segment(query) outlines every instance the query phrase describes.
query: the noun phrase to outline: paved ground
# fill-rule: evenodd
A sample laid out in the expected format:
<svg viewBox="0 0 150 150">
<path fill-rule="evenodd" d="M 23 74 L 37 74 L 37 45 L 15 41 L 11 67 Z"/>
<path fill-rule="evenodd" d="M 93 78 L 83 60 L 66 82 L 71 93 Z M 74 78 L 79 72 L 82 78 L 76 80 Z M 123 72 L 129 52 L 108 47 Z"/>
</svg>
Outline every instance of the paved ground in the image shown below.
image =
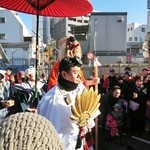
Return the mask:
<svg viewBox="0 0 150 150">
<path fill-rule="evenodd" d="M 149 144 L 135 139 L 127 137 L 123 137 L 124 144 L 122 145 L 118 144 L 117 140 L 115 139 L 111 139 L 107 141 L 99 141 L 99 149 L 97 150 L 150 150 L 150 142 Z"/>
<path fill-rule="evenodd" d="M 121 139 L 122 139 L 123 143 L 124 144 L 120 144 L 118 141 L 118 138 L 111 138 L 110 136 L 108 140 L 104 140 L 103 135 L 99 134 L 99 146 L 98 150 L 150 150 L 150 134 L 149 136 L 145 136 L 145 135 L 142 137 L 135 137 L 133 136 L 129 137 L 125 135 L 123 135 Z M 100 134 L 100 131 L 99 132 Z"/>
</svg>

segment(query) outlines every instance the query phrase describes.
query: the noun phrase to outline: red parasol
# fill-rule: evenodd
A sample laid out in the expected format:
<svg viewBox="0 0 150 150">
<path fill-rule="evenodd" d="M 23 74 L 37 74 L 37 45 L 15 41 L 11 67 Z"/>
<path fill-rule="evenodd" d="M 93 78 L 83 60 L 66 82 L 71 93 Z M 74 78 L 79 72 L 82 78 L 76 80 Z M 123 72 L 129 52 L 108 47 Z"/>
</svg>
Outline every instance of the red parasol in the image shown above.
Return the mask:
<svg viewBox="0 0 150 150">
<path fill-rule="evenodd" d="M 35 98 L 37 98 L 37 62 L 38 42 L 38 37 L 39 19 L 39 15 L 45 16 L 58 17 L 73 17 L 82 16 L 91 13 L 91 11 L 94 9 L 89 1 L 90 0 L 0 0 L 0 7 L 20 12 L 37 15 L 36 36 L 36 62 L 35 66 L 36 70 L 35 79 Z"/>
<path fill-rule="evenodd" d="M 13 10 L 25 13 L 37 15 L 56 17 L 71 17 L 82 16 L 91 13 L 91 12 L 93 8 L 91 4 L 88 0 L 0 0 L 0 7 L 7 8 L 5 9 Z"/>
</svg>

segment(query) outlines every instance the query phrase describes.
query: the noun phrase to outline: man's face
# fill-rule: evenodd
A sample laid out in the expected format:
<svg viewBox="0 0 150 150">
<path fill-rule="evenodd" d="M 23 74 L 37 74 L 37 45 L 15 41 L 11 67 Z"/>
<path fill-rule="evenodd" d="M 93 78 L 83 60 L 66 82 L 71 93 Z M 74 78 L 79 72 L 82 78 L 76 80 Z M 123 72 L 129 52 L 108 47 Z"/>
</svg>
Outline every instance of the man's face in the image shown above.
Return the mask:
<svg viewBox="0 0 150 150">
<path fill-rule="evenodd" d="M 120 89 L 116 89 L 113 93 L 113 97 L 116 98 L 118 98 L 120 96 L 121 92 L 121 90 Z"/>
<path fill-rule="evenodd" d="M 6 73 L 9 75 L 11 75 L 12 71 L 8 69 L 7 71 L 6 69 Z"/>
<path fill-rule="evenodd" d="M 80 71 L 81 68 L 77 66 L 73 67 L 72 67 L 70 71 L 68 73 L 64 71 L 62 71 L 62 74 L 63 78 L 69 81 L 73 82 L 77 84 L 80 83 L 81 79 L 80 81 L 79 75 Z"/>
<path fill-rule="evenodd" d="M 146 70 L 142 70 L 141 73 L 141 74 L 144 78 L 147 74 L 149 72 Z"/>
<path fill-rule="evenodd" d="M 141 80 L 140 79 L 136 81 L 135 84 L 136 86 L 140 88 L 142 85 L 143 84 Z"/>
</svg>

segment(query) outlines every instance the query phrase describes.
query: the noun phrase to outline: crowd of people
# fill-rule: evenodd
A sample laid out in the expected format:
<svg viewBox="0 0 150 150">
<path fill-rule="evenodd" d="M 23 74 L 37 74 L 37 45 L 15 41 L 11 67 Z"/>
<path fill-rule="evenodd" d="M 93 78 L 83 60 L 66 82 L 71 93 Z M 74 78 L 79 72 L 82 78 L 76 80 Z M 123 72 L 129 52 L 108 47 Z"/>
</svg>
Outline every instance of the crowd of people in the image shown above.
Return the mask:
<svg viewBox="0 0 150 150">
<path fill-rule="evenodd" d="M 23 112 L 29 110 L 31 110 L 35 108 L 37 104 L 36 105 L 37 102 L 33 100 L 35 95 L 35 69 L 34 67 L 30 67 L 24 71 L 19 71 L 16 73 L 13 72 L 12 68 L 8 68 L 5 70 L 1 70 L 0 73 L 0 108 L 1 114 L 0 112 L 1 118 L 1 120 L 8 115 L 13 114 L 17 112 Z M 38 98 L 40 99 L 46 92 L 47 91 L 43 88 L 47 83 L 41 74 L 37 82 L 37 88 Z"/>
<path fill-rule="evenodd" d="M 128 125 L 124 131 L 131 135 L 141 135 L 145 132 L 150 135 L 150 74 L 149 70 L 145 68 L 141 70 L 141 74 L 136 76 L 132 76 L 132 71 L 130 67 L 126 67 L 122 76 L 116 76 L 114 68 L 110 68 L 109 72 L 110 72 L 109 76 L 100 82 L 99 78 L 94 77 L 90 80 L 85 79 L 82 69 L 82 59 L 81 61 L 82 53 L 80 43 L 72 36 L 66 37 L 60 40 L 60 51 L 58 61 L 53 66 L 47 78 L 43 71 L 36 82 L 37 82 L 37 88 L 35 82 L 35 72 L 36 70 L 33 66 L 24 71 L 20 71 L 14 74 L 11 68 L 7 68 L 5 72 L 0 74 L 0 106 L 1 116 L 1 120 L 8 116 L 19 112 L 33 112 L 38 114 L 49 120 L 55 128 L 61 141 L 63 144 L 65 150 L 84 149 L 93 149 L 93 142 L 90 144 L 85 140 L 83 144 L 78 138 L 79 132 L 79 127 L 76 121 L 69 119 L 72 113 L 71 108 L 75 103 L 77 95 L 81 94 L 84 89 L 99 84 L 99 92 L 101 95 L 101 104 L 99 110 L 89 119 L 83 134 L 85 139 L 86 137 L 87 133 L 95 126 L 94 119 L 99 115 L 99 122 L 102 126 L 104 133 L 106 125 L 111 128 L 111 135 L 113 136 L 118 135 L 117 125 L 121 123 L 120 120 L 125 119 L 122 117 L 125 113 Z M 14 104 L 10 105 L 7 100 L 14 100 Z M 38 94 L 38 99 L 36 99 L 35 94 L 36 89 Z M 109 123 L 112 121 L 114 126 Z M 84 144 L 86 144 L 87 148 Z"/>
<path fill-rule="evenodd" d="M 82 63 L 81 56 L 82 56 L 81 51 L 81 47 L 74 37 L 71 36 L 63 39 L 63 41 L 60 41 L 61 48 L 61 52 L 57 63 L 53 67 L 50 72 L 47 88 L 43 90 L 44 82 L 43 78 L 39 78 L 37 85 L 38 95 L 39 99 L 35 101 L 33 97 L 34 93 L 36 89 L 35 86 L 35 68 L 31 67 L 24 72 L 18 72 L 15 76 L 11 73 L 7 77 L 9 81 L 9 95 L 7 98 L 3 98 L 3 100 L 14 99 L 15 101 L 14 106 L 9 107 L 6 102 L 1 101 L 1 108 L 9 110 L 6 117 L 12 114 L 19 112 L 27 112 L 25 111 L 33 112 L 37 112 L 38 114 L 43 116 L 51 122 L 55 128 L 62 142 L 65 149 L 66 150 L 82 149 L 86 147 L 92 150 L 93 149 L 92 145 L 87 145 L 87 142 L 83 142 L 82 137 L 79 137 L 80 130 L 77 122 L 70 119 L 71 113 L 72 115 L 71 109 L 72 105 L 74 105 L 77 94 L 81 94 L 84 88 L 88 87 L 95 84 L 99 83 L 99 79 L 95 78 L 91 80 L 86 80 L 82 71 L 81 70 Z M 94 118 L 98 116 L 100 112 L 98 109 L 88 121 L 87 125 L 81 135 L 85 135 L 90 129 L 94 127 Z"/>
<path fill-rule="evenodd" d="M 132 71 L 130 67 L 126 67 L 122 76 L 117 76 L 115 73 L 115 69 L 111 68 L 110 69 L 110 74 L 105 78 L 101 84 L 101 92 L 103 96 L 102 96 L 100 109 L 101 113 L 100 118 L 103 130 L 105 133 L 105 128 L 107 120 L 107 115 L 111 115 L 114 118 L 116 118 L 116 113 L 114 113 L 114 111 L 118 113 L 118 115 L 120 114 L 119 110 L 123 109 L 125 111 L 126 115 L 124 122 L 126 124 L 125 129 L 126 127 L 125 131 L 128 135 L 132 135 L 141 136 L 145 133 L 150 136 L 150 119 L 149 115 L 150 111 L 150 104 L 149 106 L 150 100 L 150 73 L 148 69 L 146 68 L 142 69 L 140 75 L 136 75 L 134 76 L 132 75 Z M 113 109 L 117 107 L 117 111 Z M 120 103 L 120 100 L 124 101 Z"/>
</svg>

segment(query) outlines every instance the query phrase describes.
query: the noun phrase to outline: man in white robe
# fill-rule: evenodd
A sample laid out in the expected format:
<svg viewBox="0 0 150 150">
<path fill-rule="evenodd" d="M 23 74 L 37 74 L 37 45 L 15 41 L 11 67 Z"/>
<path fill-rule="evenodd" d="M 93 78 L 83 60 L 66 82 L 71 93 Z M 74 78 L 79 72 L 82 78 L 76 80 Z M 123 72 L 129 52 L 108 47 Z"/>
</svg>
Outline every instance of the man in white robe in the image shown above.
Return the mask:
<svg viewBox="0 0 150 150">
<path fill-rule="evenodd" d="M 38 114 L 39 114 L 45 117 L 53 124 L 57 131 L 61 140 L 62 140 L 65 150 L 75 150 L 75 148 L 79 131 L 79 128 L 76 122 L 70 119 L 70 117 L 72 114 L 71 109 L 71 105 L 75 105 L 75 98 L 77 94 L 78 93 L 82 93 L 83 89 L 85 88 L 83 84 L 81 83 L 80 82 L 79 76 L 80 68 L 82 64 L 81 59 L 80 61 L 77 57 L 71 58 L 67 57 L 63 59 L 62 60 L 60 64 L 59 71 L 60 73 L 58 79 L 58 84 L 53 87 L 50 91 L 48 91 L 39 103 L 37 109 Z M 90 122 L 92 123 L 94 122 L 92 118 Z M 80 150 L 83 150 L 83 146 L 81 146 Z"/>
</svg>

